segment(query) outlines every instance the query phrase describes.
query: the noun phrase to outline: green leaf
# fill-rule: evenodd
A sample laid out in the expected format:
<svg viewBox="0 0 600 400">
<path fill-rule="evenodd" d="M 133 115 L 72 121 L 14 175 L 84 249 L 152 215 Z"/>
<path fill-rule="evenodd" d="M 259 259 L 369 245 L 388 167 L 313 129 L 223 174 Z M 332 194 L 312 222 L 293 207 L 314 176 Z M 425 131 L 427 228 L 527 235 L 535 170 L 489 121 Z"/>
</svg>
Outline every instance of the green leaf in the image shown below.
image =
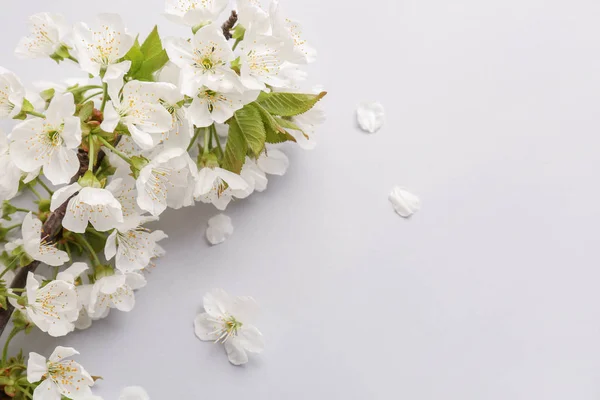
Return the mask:
<svg viewBox="0 0 600 400">
<path fill-rule="evenodd" d="M 275 118 L 259 105 L 256 102 L 255 104 L 261 115 L 266 131 L 266 142 L 271 144 L 276 143 L 282 143 L 287 141 L 291 141 L 296 142 L 295 138 L 288 133 Z"/>
<path fill-rule="evenodd" d="M 257 103 L 261 105 L 265 110 L 274 115 L 292 117 L 307 112 L 321 99 L 328 93 L 326 92 L 322 92 L 316 95 L 308 94 L 286 93 L 274 92 L 268 93 L 262 92 L 258 98 Z"/>
<path fill-rule="evenodd" d="M 248 147 L 245 137 L 235 118 L 229 120 L 229 132 L 226 147 L 224 153 L 222 166 L 223 168 L 235 173 L 239 174 L 245 161 L 246 154 Z"/>
<path fill-rule="evenodd" d="M 135 41 L 129 52 L 124 55 L 124 60 L 128 60 L 132 63 L 127 75 L 134 78 L 136 72 L 140 69 L 141 66 L 144 61 L 144 55 L 141 50 L 139 42 L 137 37 Z"/>
<path fill-rule="evenodd" d="M 162 69 L 169 60 L 168 56 L 165 50 L 162 50 L 161 52 L 150 58 L 145 60 L 139 70 L 136 72 L 135 77 L 136 79 L 144 81 L 153 81 L 154 73 Z"/>
<path fill-rule="evenodd" d="M 145 40 L 140 49 L 142 53 L 145 57 L 152 57 L 158 54 L 163 51 L 162 42 L 159 35 L 157 26 L 155 26 L 152 31 Z"/>
<path fill-rule="evenodd" d="M 235 112 L 234 117 L 245 138 L 249 148 L 255 156 L 258 156 L 264 148 L 266 137 L 266 130 L 259 110 L 251 104 L 250 104 Z"/>
</svg>

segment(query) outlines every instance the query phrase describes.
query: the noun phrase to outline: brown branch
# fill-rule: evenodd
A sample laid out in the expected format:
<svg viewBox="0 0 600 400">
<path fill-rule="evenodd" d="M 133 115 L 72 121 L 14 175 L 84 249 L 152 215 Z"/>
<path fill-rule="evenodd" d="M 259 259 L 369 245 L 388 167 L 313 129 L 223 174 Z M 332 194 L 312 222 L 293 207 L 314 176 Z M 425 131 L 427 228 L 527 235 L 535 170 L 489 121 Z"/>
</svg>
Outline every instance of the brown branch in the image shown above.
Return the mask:
<svg viewBox="0 0 600 400">
<path fill-rule="evenodd" d="M 236 23 L 237 23 L 238 17 L 236 10 L 232 10 L 231 14 L 227 21 L 226 20 L 222 26 L 222 30 L 224 35 L 227 40 L 231 39 L 232 37 L 231 31 Z"/>
<path fill-rule="evenodd" d="M 45 238 L 47 242 L 56 242 L 62 233 L 62 221 L 65 215 L 68 203 L 70 198 L 54 211 L 50 213 L 42 228 L 42 238 Z M 11 285 L 12 289 L 23 289 L 26 284 L 27 276 L 29 272 L 34 272 L 41 262 L 34 261 L 28 265 L 19 269 L 15 276 Z M 80 169 L 71 182 L 76 182 L 87 170 L 89 161 L 87 151 L 79 150 L 78 156 L 80 164 Z M 15 308 L 9 303 L 6 309 L 0 310 L 0 337 L 8 324 Z M 98 159 L 100 160 L 104 157 L 104 153 L 100 152 Z"/>
</svg>

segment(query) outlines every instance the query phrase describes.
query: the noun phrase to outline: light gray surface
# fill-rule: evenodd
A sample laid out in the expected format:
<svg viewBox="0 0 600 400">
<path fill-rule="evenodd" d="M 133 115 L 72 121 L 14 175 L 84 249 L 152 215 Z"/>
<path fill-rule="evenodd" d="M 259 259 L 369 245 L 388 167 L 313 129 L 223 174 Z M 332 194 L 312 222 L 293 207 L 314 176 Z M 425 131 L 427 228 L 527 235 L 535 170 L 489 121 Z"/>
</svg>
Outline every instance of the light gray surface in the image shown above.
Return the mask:
<svg viewBox="0 0 600 400">
<path fill-rule="evenodd" d="M 38 332 L 28 336 L 25 347 L 48 354 L 57 343 L 74 346 L 83 353 L 79 358 L 90 371 L 105 378 L 96 388 L 107 399 L 114 399 L 122 386 L 143 385 L 154 399 L 357 399 L 466 400 L 597 399 L 600 394 L 599 188 L 600 3 L 595 1 L 505 0 L 434 0 L 349 2 L 340 0 L 282 1 L 287 13 L 305 24 L 305 32 L 321 53 L 319 62 L 311 68 L 313 82 L 326 84 L 329 121 L 320 131 L 318 148 L 312 152 L 292 151 L 289 175 L 271 181 L 268 191 L 232 206 L 228 211 L 235 224 L 235 235 L 222 246 L 209 248 L 203 238 L 206 220 L 217 212 L 207 205 L 163 215 L 159 226 L 172 236 L 165 244 L 168 254 L 153 271 L 132 313 L 115 313 L 89 330 L 54 341 Z M 24 31 L 25 17 L 33 11 L 59 11 L 73 21 L 90 19 L 95 13 L 121 11 L 131 30 L 147 32 L 157 20 L 163 33 L 186 33 L 161 17 L 162 0 L 51 1 L 34 0 L 2 7 L 1 65 L 17 71 L 25 82 L 67 76 L 50 61 L 15 61 L 10 52 Z M 255 296 L 264 310 L 259 325 L 267 339 L 267 350 L 243 368 L 232 367 L 220 347 L 196 340 L 191 326 L 204 292 L 219 286 L 234 294 Z M 356 131 L 353 114 L 356 103 L 375 98 L 387 106 L 387 122 L 382 132 L 369 136 Z M 396 217 L 386 197 L 393 184 L 405 185 L 421 196 L 424 208 L 409 221 Z"/>
</svg>

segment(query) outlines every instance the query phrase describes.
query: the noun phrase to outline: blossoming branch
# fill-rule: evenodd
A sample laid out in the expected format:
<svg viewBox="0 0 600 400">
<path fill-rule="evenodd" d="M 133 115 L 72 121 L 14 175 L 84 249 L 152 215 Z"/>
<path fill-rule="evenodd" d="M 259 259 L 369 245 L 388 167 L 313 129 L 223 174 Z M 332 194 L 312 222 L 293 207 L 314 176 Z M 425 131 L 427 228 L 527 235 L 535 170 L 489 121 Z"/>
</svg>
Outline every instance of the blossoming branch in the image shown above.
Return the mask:
<svg viewBox="0 0 600 400">
<path fill-rule="evenodd" d="M 280 145 L 289 141 L 307 149 L 314 147 L 314 131 L 325 117 L 318 103 L 327 93 L 317 89 L 306 89 L 304 65 L 315 61 L 316 51 L 302 38 L 300 24 L 282 16 L 277 0 L 267 10 L 253 0 L 238 0 L 232 10 L 228 0 L 167 0 L 165 9 L 168 19 L 191 28 L 188 36 L 161 39 L 157 26 L 143 39 L 130 33 L 119 15 L 101 14 L 93 22 L 69 25 L 61 15 L 42 13 L 30 17 L 30 33 L 19 42 L 15 55 L 25 59 L 51 58 L 59 64 L 78 64 L 84 77 L 38 86 L 35 91 L 26 89 L 15 73 L 0 67 L 0 118 L 17 121 L 11 133 L 0 132 L 0 198 L 2 202 L 0 236 L 0 332 L 12 325 L 2 352 L 0 386 L 6 395 L 18 400 L 91 399 L 91 388 L 97 379 L 69 357 L 79 354 L 72 348 L 59 346 L 48 358 L 37 353 L 9 355 L 9 344 L 17 334 L 37 329 L 59 338 L 77 329 L 86 329 L 114 309 L 127 312 L 135 306 L 135 291 L 146 286 L 145 272 L 164 251 L 158 243 L 167 237 L 162 231 L 151 231 L 146 224 L 157 220 L 166 209 L 192 206 L 198 200 L 224 211 L 230 202 L 267 188 L 268 174 L 284 175 L 289 162 Z M 233 364 L 247 362 L 244 350 L 257 351 L 262 348 L 260 335 L 229 315 L 210 310 L 195 323 L 201 338 L 224 342 Z M 212 218 L 207 237 L 214 243 L 222 242 L 233 230 L 229 217 Z M 127 388 L 127 398 L 148 398 L 142 388 Z M 226 321 L 213 333 L 215 321 Z M 256 337 L 250 342 L 248 331 Z"/>
</svg>

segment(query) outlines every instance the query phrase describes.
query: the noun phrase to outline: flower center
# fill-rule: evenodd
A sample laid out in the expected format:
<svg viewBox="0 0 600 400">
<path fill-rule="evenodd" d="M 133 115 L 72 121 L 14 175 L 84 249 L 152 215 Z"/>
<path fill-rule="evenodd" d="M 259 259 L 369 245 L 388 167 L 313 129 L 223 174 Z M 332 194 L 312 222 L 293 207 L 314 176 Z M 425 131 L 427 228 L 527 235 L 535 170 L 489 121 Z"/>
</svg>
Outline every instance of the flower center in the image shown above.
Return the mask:
<svg viewBox="0 0 600 400">
<path fill-rule="evenodd" d="M 238 331 L 242 326 L 243 324 L 232 316 L 229 316 L 229 318 L 223 320 L 222 326 L 220 331 L 218 332 L 219 336 L 216 342 L 219 343 L 219 342 L 224 343 L 232 336 L 237 336 Z"/>
</svg>

